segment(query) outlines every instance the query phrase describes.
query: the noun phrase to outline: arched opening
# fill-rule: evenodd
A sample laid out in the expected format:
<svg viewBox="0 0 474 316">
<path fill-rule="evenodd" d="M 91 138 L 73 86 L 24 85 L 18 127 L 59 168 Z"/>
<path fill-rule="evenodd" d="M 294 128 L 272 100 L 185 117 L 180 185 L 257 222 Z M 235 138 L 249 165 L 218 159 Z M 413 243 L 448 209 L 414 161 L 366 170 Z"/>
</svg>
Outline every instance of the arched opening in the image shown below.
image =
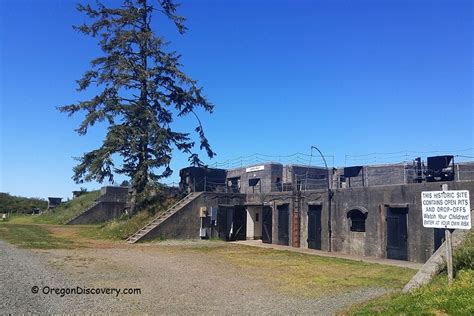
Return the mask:
<svg viewBox="0 0 474 316">
<path fill-rule="evenodd" d="M 355 232 L 365 232 L 366 230 L 365 223 L 367 216 L 367 212 L 364 212 L 358 209 L 351 209 L 347 214 L 347 218 L 351 219 L 350 220 L 350 231 Z"/>
</svg>

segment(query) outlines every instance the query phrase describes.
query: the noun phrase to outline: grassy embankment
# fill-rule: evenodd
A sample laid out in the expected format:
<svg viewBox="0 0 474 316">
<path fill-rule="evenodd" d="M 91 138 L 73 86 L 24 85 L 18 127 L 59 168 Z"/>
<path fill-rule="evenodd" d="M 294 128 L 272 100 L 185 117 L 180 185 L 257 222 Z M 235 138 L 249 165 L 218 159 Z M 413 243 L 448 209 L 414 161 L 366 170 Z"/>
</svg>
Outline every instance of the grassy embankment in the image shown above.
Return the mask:
<svg viewBox="0 0 474 316">
<path fill-rule="evenodd" d="M 65 222 L 81 212 L 93 204 L 95 200 L 100 195 L 100 191 L 93 191 L 77 198 L 62 204 L 61 206 L 53 210 L 46 212 L 41 215 L 19 215 L 13 216 L 6 222 L 0 222 L 0 238 L 24 248 L 38 248 L 42 249 L 53 248 L 67 248 L 78 247 L 87 245 L 87 239 L 97 239 L 120 240 L 124 239 L 142 227 L 157 213 L 165 210 L 173 201 L 171 200 L 150 206 L 130 218 L 126 217 L 118 219 L 99 225 L 61 225 Z"/>
<path fill-rule="evenodd" d="M 456 251 L 453 258 L 456 277 L 452 285 L 448 286 L 446 272 L 435 277 L 431 283 L 407 294 L 394 294 L 356 306 L 355 306 L 344 314 L 365 315 L 372 315 L 376 314 L 391 315 L 416 315 L 420 314 L 429 315 L 474 315 L 474 231 L 471 230 L 470 234 L 463 246 Z"/>
</svg>

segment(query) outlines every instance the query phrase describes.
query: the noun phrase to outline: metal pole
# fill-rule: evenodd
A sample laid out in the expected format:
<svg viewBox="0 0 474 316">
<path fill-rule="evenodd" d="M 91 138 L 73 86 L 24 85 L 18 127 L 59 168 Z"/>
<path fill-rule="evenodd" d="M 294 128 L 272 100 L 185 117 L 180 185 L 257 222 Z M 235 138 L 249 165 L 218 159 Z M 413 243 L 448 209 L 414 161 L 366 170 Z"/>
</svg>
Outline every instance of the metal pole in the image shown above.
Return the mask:
<svg viewBox="0 0 474 316">
<path fill-rule="evenodd" d="M 311 151 L 313 148 L 316 149 L 321 156 L 325 165 L 326 170 L 327 174 L 327 181 L 328 201 L 328 230 L 329 244 L 328 251 L 331 252 L 332 250 L 332 218 L 331 209 L 332 192 L 330 186 L 330 181 L 329 177 L 330 175 L 326 160 L 324 156 L 320 150 L 316 147 L 315 146 L 311 146 Z"/>
</svg>

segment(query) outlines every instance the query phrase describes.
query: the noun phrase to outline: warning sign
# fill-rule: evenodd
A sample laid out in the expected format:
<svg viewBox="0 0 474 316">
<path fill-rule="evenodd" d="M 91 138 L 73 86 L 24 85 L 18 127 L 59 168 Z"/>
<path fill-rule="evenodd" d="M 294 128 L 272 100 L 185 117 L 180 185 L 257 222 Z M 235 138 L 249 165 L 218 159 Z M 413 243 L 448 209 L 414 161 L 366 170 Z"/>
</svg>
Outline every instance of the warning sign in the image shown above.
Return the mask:
<svg viewBox="0 0 474 316">
<path fill-rule="evenodd" d="M 422 206 L 423 226 L 430 228 L 466 229 L 471 229 L 471 217 L 469 193 L 469 190 L 452 190 L 450 191 L 427 191 L 421 193 Z"/>
</svg>

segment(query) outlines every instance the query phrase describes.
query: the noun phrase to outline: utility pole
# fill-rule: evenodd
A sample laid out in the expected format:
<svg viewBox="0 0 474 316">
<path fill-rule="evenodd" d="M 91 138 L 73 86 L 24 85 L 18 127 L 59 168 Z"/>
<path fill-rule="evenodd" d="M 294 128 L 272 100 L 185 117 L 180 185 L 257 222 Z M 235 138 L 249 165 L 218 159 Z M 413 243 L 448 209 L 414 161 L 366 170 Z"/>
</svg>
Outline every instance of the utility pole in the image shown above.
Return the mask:
<svg viewBox="0 0 474 316">
<path fill-rule="evenodd" d="M 332 193 L 330 185 L 330 174 L 325 157 L 324 156 L 320 150 L 316 147 L 315 146 L 311 146 L 311 158 L 312 156 L 312 152 L 313 148 L 316 149 L 322 158 L 325 165 L 327 176 L 326 174 L 327 182 L 327 188 L 328 210 L 328 239 L 329 237 L 328 246 L 328 251 L 331 252 L 332 250 L 332 207 L 331 203 L 332 197 Z"/>
</svg>

